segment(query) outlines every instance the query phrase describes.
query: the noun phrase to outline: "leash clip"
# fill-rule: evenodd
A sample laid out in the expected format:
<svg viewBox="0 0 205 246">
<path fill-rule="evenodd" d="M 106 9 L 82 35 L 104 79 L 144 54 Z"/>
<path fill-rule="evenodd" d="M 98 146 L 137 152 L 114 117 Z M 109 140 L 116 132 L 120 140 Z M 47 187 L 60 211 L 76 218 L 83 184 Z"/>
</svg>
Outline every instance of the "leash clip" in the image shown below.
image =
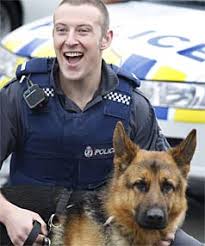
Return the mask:
<svg viewBox="0 0 205 246">
<path fill-rule="evenodd" d="M 58 219 L 56 214 L 52 214 L 49 219 L 48 222 L 49 231 L 52 231 L 50 230 L 54 227 L 55 228 L 60 226 L 60 223 Z"/>
<path fill-rule="evenodd" d="M 46 237 L 44 237 L 43 240 L 43 246 L 51 246 L 51 242 L 50 238 Z"/>
</svg>

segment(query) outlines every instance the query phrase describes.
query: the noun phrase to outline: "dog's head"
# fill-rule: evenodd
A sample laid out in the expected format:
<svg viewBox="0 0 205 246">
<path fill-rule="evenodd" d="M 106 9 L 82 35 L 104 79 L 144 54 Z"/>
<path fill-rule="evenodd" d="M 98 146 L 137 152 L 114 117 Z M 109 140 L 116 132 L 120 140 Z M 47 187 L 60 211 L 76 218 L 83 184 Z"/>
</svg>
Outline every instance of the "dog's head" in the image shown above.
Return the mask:
<svg viewBox="0 0 205 246">
<path fill-rule="evenodd" d="M 187 183 L 187 178 L 190 167 L 190 163 L 194 153 L 196 145 L 196 130 L 192 130 L 186 138 L 177 146 L 166 151 L 147 151 L 142 149 L 130 140 L 126 134 L 122 123 L 118 122 L 114 131 L 113 140 L 113 145 L 115 150 L 114 163 L 114 173 L 110 188 L 112 192 L 112 201 L 109 206 L 110 211 L 116 218 L 120 218 L 120 223 L 125 224 L 129 227 L 137 226 L 138 228 L 145 229 L 159 230 L 164 229 L 168 226 L 178 226 L 185 214 L 187 207 L 185 194 Z"/>
</svg>

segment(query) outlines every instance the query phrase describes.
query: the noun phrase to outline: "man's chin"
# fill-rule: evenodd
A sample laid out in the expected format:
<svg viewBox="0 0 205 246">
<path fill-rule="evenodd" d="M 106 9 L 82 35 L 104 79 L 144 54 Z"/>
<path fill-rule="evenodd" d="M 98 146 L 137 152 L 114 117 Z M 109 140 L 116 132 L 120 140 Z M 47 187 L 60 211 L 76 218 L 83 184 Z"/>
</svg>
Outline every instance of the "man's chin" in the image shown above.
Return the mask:
<svg viewBox="0 0 205 246">
<path fill-rule="evenodd" d="M 68 81 L 81 81 L 83 77 L 81 73 L 80 75 L 80 73 L 75 71 L 76 72 L 67 72 L 63 73 L 63 79 L 67 80 Z"/>
</svg>

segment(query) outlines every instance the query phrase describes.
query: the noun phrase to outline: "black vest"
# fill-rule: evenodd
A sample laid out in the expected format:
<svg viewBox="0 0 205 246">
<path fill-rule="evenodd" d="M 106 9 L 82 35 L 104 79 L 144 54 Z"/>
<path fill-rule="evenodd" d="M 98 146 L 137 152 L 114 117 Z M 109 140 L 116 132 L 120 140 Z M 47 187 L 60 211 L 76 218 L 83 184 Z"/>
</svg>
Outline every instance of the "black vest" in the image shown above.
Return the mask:
<svg viewBox="0 0 205 246">
<path fill-rule="evenodd" d="M 117 73 L 119 80 L 119 87 L 105 95 L 101 101 L 84 112 L 76 113 L 65 111 L 61 105 L 57 96 L 50 82 L 53 59 L 39 59 L 33 59 L 25 64 L 27 65 L 18 67 L 17 72 L 17 79 L 30 74 L 30 78 L 34 84 L 37 83 L 45 92 L 49 97 L 48 104 L 39 110 L 30 110 L 22 98 L 22 110 L 23 126 L 26 130 L 24 141 L 12 158 L 11 165 L 11 172 L 10 176 L 12 185 L 23 184 L 33 184 L 62 186 L 76 190 L 79 189 L 94 189 L 104 184 L 113 167 L 113 155 L 114 151 L 112 143 L 113 132 L 117 121 L 122 121 L 126 129 L 127 128 L 130 116 L 131 94 L 134 86 L 139 86 L 139 81 L 129 74 L 125 74 L 116 67 L 111 67 Z M 23 90 L 26 90 L 26 84 L 21 78 Z"/>
</svg>

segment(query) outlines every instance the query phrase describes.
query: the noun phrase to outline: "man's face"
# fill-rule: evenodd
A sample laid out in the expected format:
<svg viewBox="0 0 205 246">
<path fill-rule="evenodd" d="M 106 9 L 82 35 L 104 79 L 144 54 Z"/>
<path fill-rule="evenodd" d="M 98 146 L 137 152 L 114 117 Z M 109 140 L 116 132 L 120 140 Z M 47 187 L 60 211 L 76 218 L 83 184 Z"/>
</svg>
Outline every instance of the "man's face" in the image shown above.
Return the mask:
<svg viewBox="0 0 205 246">
<path fill-rule="evenodd" d="M 112 35 L 108 32 L 104 35 L 102 33 L 102 21 L 103 23 L 102 15 L 98 9 L 94 6 L 86 5 L 75 6 L 68 4 L 63 4 L 55 10 L 54 21 L 54 28 L 53 32 L 54 46 L 55 51 L 59 64 L 62 76 L 67 80 L 85 80 L 94 74 L 101 65 L 102 54 L 102 50 L 108 47 L 110 43 Z"/>
</svg>

